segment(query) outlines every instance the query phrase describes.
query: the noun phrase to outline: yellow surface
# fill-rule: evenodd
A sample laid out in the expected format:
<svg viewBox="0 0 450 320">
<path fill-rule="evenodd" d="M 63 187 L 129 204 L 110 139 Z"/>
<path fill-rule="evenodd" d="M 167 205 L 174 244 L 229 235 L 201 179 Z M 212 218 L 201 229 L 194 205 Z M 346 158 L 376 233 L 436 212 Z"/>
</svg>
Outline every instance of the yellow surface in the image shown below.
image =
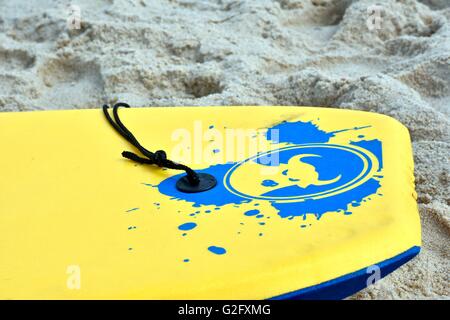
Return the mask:
<svg viewBox="0 0 450 320">
<path fill-rule="evenodd" d="M 244 211 L 254 209 L 253 202 L 236 207 L 232 203 L 215 212 L 215 206 L 192 207 L 192 203 L 174 200 L 150 186 L 180 172 L 136 164 L 119 156 L 123 150 L 136 151 L 108 125 L 101 110 L 29 112 L 0 114 L 0 269 L 0 299 L 71 299 L 116 298 L 134 299 L 199 298 L 267 298 L 314 285 L 355 271 L 392 257 L 420 244 L 420 225 L 415 199 L 411 147 L 407 129 L 390 117 L 371 113 L 320 108 L 289 107 L 178 107 L 163 108 L 120 109 L 121 118 L 142 144 L 152 150 L 175 150 L 179 141 L 172 140 L 177 129 L 183 128 L 192 134 L 199 123 L 206 129 L 211 125 L 224 134 L 224 128 L 263 129 L 284 121 L 312 121 L 327 132 L 367 125 L 372 127 L 361 130 L 368 139 L 381 139 L 383 148 L 383 178 L 378 193 L 383 194 L 354 208 L 351 215 L 335 212 L 325 213 L 320 220 L 309 214 L 305 222 L 299 216 L 291 220 L 279 217 L 269 201 L 261 200 L 258 209 L 270 218 L 270 224 L 259 226 L 259 219 L 243 216 Z M 236 173 L 244 176 L 240 180 L 241 190 L 251 193 L 255 187 L 254 174 Z M 330 143 L 344 144 L 357 133 L 348 130 L 331 138 Z M 184 236 L 177 226 L 189 220 L 199 225 Z M 217 244 L 226 248 L 226 255 L 214 255 L 207 250 L 208 246 Z M 212 163 L 195 160 L 193 156 L 193 169 L 208 167 Z M 274 147 L 263 142 L 256 151 L 265 151 Z M 209 137 L 205 137 L 203 148 L 212 148 Z M 208 160 L 221 162 L 223 153 Z M 242 153 L 241 161 L 254 151 Z M 197 210 L 202 212 L 193 217 L 188 215 Z M 79 288 L 70 285 L 73 281 L 80 284 Z M 308 223 L 308 228 L 299 228 L 304 223 Z"/>
</svg>

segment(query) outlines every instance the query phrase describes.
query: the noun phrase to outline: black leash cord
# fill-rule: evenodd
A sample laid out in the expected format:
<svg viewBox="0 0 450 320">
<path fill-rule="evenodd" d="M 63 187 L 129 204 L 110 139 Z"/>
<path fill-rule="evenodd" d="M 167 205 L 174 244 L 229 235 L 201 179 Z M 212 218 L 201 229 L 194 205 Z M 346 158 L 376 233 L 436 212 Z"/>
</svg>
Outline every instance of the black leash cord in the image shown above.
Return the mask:
<svg viewBox="0 0 450 320">
<path fill-rule="evenodd" d="M 129 151 L 123 151 L 122 154 L 123 157 L 141 164 L 148 164 L 175 170 L 184 170 L 187 174 L 186 178 L 188 183 L 193 187 L 198 186 L 200 182 L 199 175 L 192 169 L 185 165 L 174 162 L 168 159 L 165 150 L 159 150 L 153 153 L 142 146 L 135 137 L 125 126 L 120 119 L 118 113 L 118 108 L 123 107 L 129 108 L 129 104 L 118 102 L 113 107 L 113 111 L 114 121 L 111 117 L 108 111 L 109 106 L 105 104 L 103 107 L 103 111 L 106 118 L 113 128 L 138 150 L 146 158 L 141 157 L 134 153 Z M 202 189 L 195 192 L 203 191 Z"/>
</svg>

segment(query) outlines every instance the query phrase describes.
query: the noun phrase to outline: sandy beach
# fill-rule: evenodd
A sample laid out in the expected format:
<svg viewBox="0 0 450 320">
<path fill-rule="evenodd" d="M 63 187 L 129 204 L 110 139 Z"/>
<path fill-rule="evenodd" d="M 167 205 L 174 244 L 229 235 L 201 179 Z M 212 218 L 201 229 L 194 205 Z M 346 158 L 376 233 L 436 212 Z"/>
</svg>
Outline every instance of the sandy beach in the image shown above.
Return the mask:
<svg viewBox="0 0 450 320">
<path fill-rule="evenodd" d="M 323 106 L 378 112 L 394 117 L 408 127 L 413 142 L 416 184 L 422 227 L 423 246 L 419 256 L 375 285 L 355 295 L 350 299 L 449 299 L 450 198 L 449 194 L 450 146 L 450 0 L 444 0 L 270 0 L 135 0 L 17 1 L 0 0 L 0 111 L 99 108 L 103 104 L 124 101 L 135 107 L 154 106 L 274 105 Z M 66 23 L 71 14 L 70 4 L 80 11 L 80 26 L 75 28 Z"/>
</svg>

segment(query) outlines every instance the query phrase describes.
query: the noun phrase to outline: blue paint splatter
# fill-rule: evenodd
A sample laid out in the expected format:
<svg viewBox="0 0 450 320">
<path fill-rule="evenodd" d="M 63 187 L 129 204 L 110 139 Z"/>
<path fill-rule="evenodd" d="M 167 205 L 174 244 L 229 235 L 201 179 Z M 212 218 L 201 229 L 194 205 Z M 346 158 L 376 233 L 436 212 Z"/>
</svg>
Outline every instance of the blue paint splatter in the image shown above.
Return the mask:
<svg viewBox="0 0 450 320">
<path fill-rule="evenodd" d="M 177 190 L 175 185 L 179 178 L 186 174 L 182 173 L 171 177 L 162 181 L 159 185 L 158 188 L 161 193 L 174 198 L 178 200 L 182 200 L 193 203 L 193 207 L 199 207 L 205 205 L 210 205 L 221 206 L 232 203 L 237 204 L 251 201 L 235 195 L 227 190 L 224 184 L 218 182 L 217 186 L 207 192 L 193 193 L 184 193 Z M 219 181 L 223 181 L 223 179 L 228 170 L 235 164 L 231 163 L 228 163 L 226 164 L 218 164 L 202 170 L 197 170 L 198 173 L 208 173 L 214 176 Z"/>
<path fill-rule="evenodd" d="M 188 222 L 183 224 L 182 223 L 179 227 L 178 225 L 178 229 L 184 231 L 188 231 L 194 229 L 197 225 L 196 223 L 192 222 Z"/>
<path fill-rule="evenodd" d="M 244 215 L 247 216 L 254 216 L 260 213 L 260 211 L 255 209 L 254 210 L 250 210 L 245 212 Z"/>
<path fill-rule="evenodd" d="M 220 149 L 213 149 L 213 153 L 219 153 L 220 151 Z"/>
<path fill-rule="evenodd" d="M 262 185 L 266 187 L 273 187 L 278 185 L 278 183 L 276 181 L 268 179 L 269 180 L 263 180 L 261 184 Z"/>
<path fill-rule="evenodd" d="M 338 130 L 331 132 L 334 136 L 334 134 L 353 130 L 358 130 L 365 129 L 371 127 L 370 125 L 365 125 L 367 126 L 356 127 L 344 129 Z"/>
<path fill-rule="evenodd" d="M 361 202 L 363 198 L 367 197 L 367 196 L 376 192 L 380 186 L 379 180 L 371 179 L 363 184 L 347 192 L 339 194 L 329 197 L 320 199 L 319 201 L 312 199 L 306 200 L 302 202 L 288 203 L 271 203 L 278 210 L 278 214 L 283 218 L 302 215 L 305 213 L 308 214 L 315 214 L 318 219 L 326 212 L 332 212 L 340 210 L 346 210 L 351 202 L 354 201 Z"/>
<path fill-rule="evenodd" d="M 378 140 L 363 140 L 355 142 L 350 142 L 350 144 L 358 146 L 370 151 L 376 156 L 379 162 L 379 170 L 380 172 L 383 167 L 382 154 L 382 146 L 380 141 Z"/>
<path fill-rule="evenodd" d="M 184 259 L 183 262 L 187 263 L 187 262 L 191 261 L 188 259 Z"/>
<path fill-rule="evenodd" d="M 220 247 L 216 246 L 211 246 L 207 248 L 209 249 L 208 250 L 213 253 L 218 255 L 222 255 L 226 253 L 227 252 L 225 248 Z"/>
<path fill-rule="evenodd" d="M 143 185 L 151 187 L 156 187 L 159 185 L 154 185 L 150 183 L 142 183 Z"/>
<path fill-rule="evenodd" d="M 375 194 L 380 187 L 380 178 L 371 177 L 359 185 L 354 182 L 364 168 L 363 156 L 370 163 L 367 155 L 355 148 L 351 148 L 351 144 L 369 151 L 379 159 L 378 171 L 382 169 L 382 149 L 380 140 L 363 140 L 355 142 L 349 140 L 350 146 L 328 144 L 329 140 L 340 132 L 363 129 L 370 126 L 358 127 L 330 132 L 322 131 L 315 123 L 297 121 L 299 122 L 284 122 L 277 125 L 267 131 L 266 138 L 273 142 L 289 143 L 295 146 L 271 151 L 270 154 L 278 157 L 279 163 L 266 162 L 262 160 L 268 153 L 251 159 L 258 164 L 276 166 L 287 165 L 291 158 L 303 154 L 311 154 L 315 156 L 304 156 L 300 161 L 311 166 L 318 176 L 316 180 L 307 185 L 302 184 L 301 178 L 290 176 L 289 169 L 282 170 L 282 175 L 292 183 L 275 189 L 280 184 L 273 180 L 264 180 L 261 185 L 271 187 L 270 191 L 257 196 L 255 200 L 240 195 L 236 192 L 231 192 L 223 182 L 225 176 L 237 163 L 216 164 L 198 171 L 212 174 L 219 182 L 217 186 L 207 192 L 199 193 L 183 193 L 177 190 L 175 186 L 176 182 L 183 174 L 176 175 L 162 181 L 158 187 L 160 192 L 176 200 L 189 202 L 194 207 L 213 205 L 217 208 L 231 204 L 237 209 L 242 204 L 257 200 L 269 198 L 270 204 L 277 210 L 280 217 L 291 219 L 297 216 L 302 216 L 304 220 L 307 214 L 312 214 L 319 220 L 324 213 L 333 211 L 349 212 L 349 207 L 360 204 L 364 200 L 370 200 L 369 195 Z M 333 192 L 327 197 L 307 197 L 316 194 L 325 194 L 331 190 L 338 190 L 348 183 L 352 183 L 355 187 L 344 192 Z M 286 197 L 299 197 L 300 201 L 285 202 L 277 201 L 277 198 Z M 259 212 L 250 210 L 243 214 L 250 216 L 263 217 Z M 295 148 L 299 144 L 311 144 L 310 146 Z M 322 181 L 334 181 L 326 184 Z"/>
<path fill-rule="evenodd" d="M 276 142 L 286 142 L 294 144 L 317 143 L 324 143 L 329 142 L 330 138 L 334 136 L 334 133 L 328 133 L 319 129 L 317 125 L 316 125 L 311 122 L 283 122 L 267 130 L 266 139 Z M 272 131 L 277 130 L 279 131 Z"/>
</svg>

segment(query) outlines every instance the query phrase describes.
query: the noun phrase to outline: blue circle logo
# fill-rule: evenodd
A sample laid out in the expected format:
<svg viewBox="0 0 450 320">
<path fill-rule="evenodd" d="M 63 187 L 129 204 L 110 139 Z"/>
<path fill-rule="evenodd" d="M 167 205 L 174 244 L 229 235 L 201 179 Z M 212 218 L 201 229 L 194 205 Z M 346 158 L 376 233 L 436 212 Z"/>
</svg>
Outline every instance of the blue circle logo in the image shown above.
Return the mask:
<svg viewBox="0 0 450 320">
<path fill-rule="evenodd" d="M 311 199 L 321 199 L 344 193 L 366 183 L 379 169 L 379 162 L 375 155 L 369 151 L 356 145 L 341 145 L 316 143 L 291 146 L 265 152 L 249 158 L 236 164 L 225 174 L 223 182 L 228 191 L 238 196 L 249 199 L 266 200 L 273 202 L 299 202 Z"/>
</svg>

